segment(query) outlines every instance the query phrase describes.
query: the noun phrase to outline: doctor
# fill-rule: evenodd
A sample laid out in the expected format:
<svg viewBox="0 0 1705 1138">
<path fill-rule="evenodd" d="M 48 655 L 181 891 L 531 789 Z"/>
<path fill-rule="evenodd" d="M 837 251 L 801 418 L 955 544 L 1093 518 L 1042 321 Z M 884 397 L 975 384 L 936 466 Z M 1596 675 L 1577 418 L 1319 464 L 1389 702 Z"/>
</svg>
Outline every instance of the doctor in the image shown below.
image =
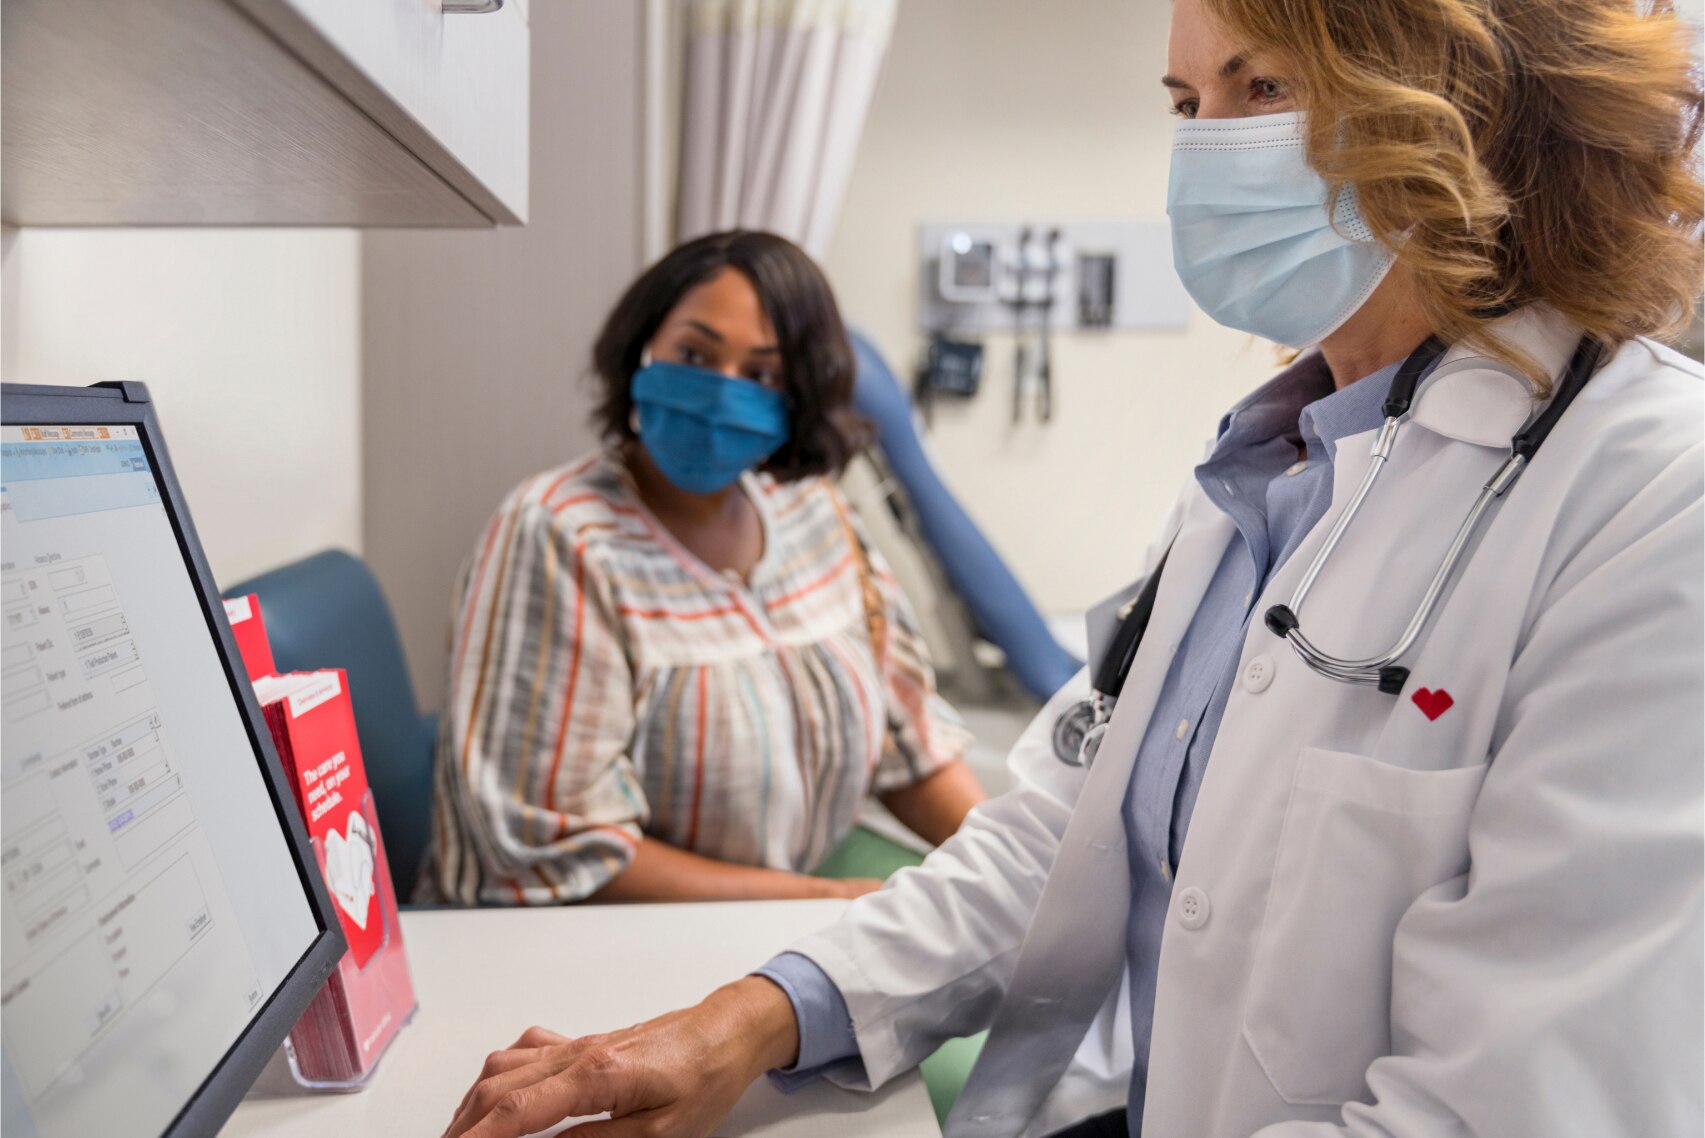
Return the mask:
<svg viewBox="0 0 1705 1138">
<path fill-rule="evenodd" d="M 609 1035 L 572 1039 L 537 1028 L 488 1060 L 447 1133 L 511 1137 L 608 1109 L 577 1136 L 706 1135 L 758 1074 L 874 1088 L 913 1066 L 944 1038 L 991 1027 L 990 1039 L 947 1125 L 949 1135 L 1037 1135 L 1089 1113 L 1071 1132 L 1165 1138 L 1676 1135 L 1699 1132 L 1702 1114 L 1702 689 L 1705 679 L 1701 368 L 1646 338 L 1686 318 L 1700 283 L 1699 93 L 1690 75 L 1686 29 L 1659 0 L 1175 0 L 1166 85 L 1178 115 L 1169 204 L 1178 270 L 1200 305 L 1220 322 L 1309 351 L 1229 413 L 1148 558 L 1153 611 L 1088 774 L 1042 772 L 974 811 L 956 838 L 822 932 L 692 1008 Z M 1135 1067 L 1125 1102 L 1105 1114 L 1049 1096 L 1126 968 Z M 1088 684 L 1081 680 L 1045 711 L 1020 747 L 1035 755 Z"/>
</svg>

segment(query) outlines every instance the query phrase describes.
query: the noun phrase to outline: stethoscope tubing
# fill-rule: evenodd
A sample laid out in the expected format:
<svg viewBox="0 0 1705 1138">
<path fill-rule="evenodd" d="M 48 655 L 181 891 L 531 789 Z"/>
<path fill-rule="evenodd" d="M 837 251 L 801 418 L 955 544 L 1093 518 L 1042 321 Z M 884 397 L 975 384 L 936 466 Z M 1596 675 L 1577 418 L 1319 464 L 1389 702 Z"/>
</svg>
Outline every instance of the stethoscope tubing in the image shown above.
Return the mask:
<svg viewBox="0 0 1705 1138">
<path fill-rule="evenodd" d="M 1447 585 L 1465 556 L 1466 549 L 1491 505 L 1514 485 L 1526 465 L 1525 457 L 1513 454 L 1484 486 L 1458 528 L 1420 602 L 1397 642 L 1383 654 L 1359 659 L 1346 659 L 1333 656 L 1310 642 L 1297 625 L 1288 628 L 1284 637 L 1306 664 L 1325 675 L 1348 682 L 1376 685 L 1382 680 L 1381 671 L 1395 664 L 1413 645 L 1431 617 Z M 1288 605 L 1292 614 L 1299 613 L 1304 599 L 1382 470 L 1385 458 L 1379 455 L 1366 476 L 1360 489 L 1322 546 Z M 1394 419 L 1386 426 L 1395 427 Z"/>
<path fill-rule="evenodd" d="M 1386 417 L 1373 444 L 1369 466 L 1349 504 L 1334 523 L 1288 602 L 1268 608 L 1264 621 L 1270 631 L 1286 641 L 1309 668 L 1324 677 L 1351 684 L 1375 686 L 1392 695 L 1400 692 L 1410 673 L 1396 662 L 1411 650 L 1432 617 L 1490 508 L 1515 485 L 1561 416 L 1595 372 L 1603 352 L 1602 342 L 1583 336 L 1553 399 L 1533 423 L 1511 440 L 1510 454 L 1484 485 L 1464 517 L 1405 628 L 1392 648 L 1374 657 L 1345 659 L 1327 653 L 1301 633 L 1299 613 L 1330 559 L 1382 475 L 1402 426 L 1407 420 L 1420 374 L 1446 350 L 1442 341 L 1432 337 L 1415 350 L 1400 369 L 1385 403 Z M 1093 678 L 1095 694 L 1064 715 L 1056 726 L 1055 749 L 1061 761 L 1073 766 L 1089 767 L 1110 722 L 1114 702 L 1135 656 L 1165 561 L 1164 556 L 1143 588 L 1144 609 L 1131 637 L 1115 636 L 1117 659 L 1105 659 Z M 1075 749 L 1065 746 L 1061 729 L 1073 713 L 1088 718 Z M 1118 673 L 1104 678 L 1102 671 Z"/>
<path fill-rule="evenodd" d="M 1313 587 L 1326 562 L 1326 555 L 1335 549 L 1377 481 L 1388 459 L 1398 431 L 1398 420 L 1389 417 L 1381 427 L 1372 450 L 1371 460 L 1355 495 L 1329 532 L 1321 553 L 1315 557 L 1299 583 L 1290 603 L 1292 610 L 1298 609 Z"/>
<path fill-rule="evenodd" d="M 1299 622 L 1302 606 L 1384 469 L 1402 424 L 1408 420 L 1418 374 L 1443 351 L 1443 343 L 1431 338 L 1406 360 L 1386 404 L 1387 417 L 1375 441 L 1368 471 L 1346 509 L 1333 526 L 1288 603 L 1268 609 L 1265 624 L 1288 643 L 1307 666 L 1327 678 L 1354 684 L 1373 685 L 1395 695 L 1407 679 L 1408 672 L 1395 664 L 1413 647 L 1433 614 L 1448 585 L 1465 558 L 1466 551 L 1489 509 L 1515 485 L 1560 417 L 1596 369 L 1603 347 L 1591 337 L 1582 337 L 1556 395 L 1534 423 L 1511 440 L 1510 454 L 1486 483 L 1463 520 L 1397 643 L 1377 656 L 1343 659 L 1326 652 L 1303 635 Z"/>
</svg>

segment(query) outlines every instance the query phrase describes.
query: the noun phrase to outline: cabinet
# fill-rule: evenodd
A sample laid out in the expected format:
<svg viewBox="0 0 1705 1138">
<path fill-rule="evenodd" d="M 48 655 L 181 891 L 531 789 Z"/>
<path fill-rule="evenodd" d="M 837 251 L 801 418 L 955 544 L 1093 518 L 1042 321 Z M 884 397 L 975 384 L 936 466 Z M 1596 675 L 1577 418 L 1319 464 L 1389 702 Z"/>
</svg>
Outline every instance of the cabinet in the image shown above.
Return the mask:
<svg viewBox="0 0 1705 1138">
<path fill-rule="evenodd" d="M 143 225 L 484 226 L 525 223 L 528 207 L 529 29 L 525 4 L 512 0 L 484 13 L 443 12 L 438 0 L 4 0 L 0 96 L 0 220 L 13 225 Z"/>
</svg>

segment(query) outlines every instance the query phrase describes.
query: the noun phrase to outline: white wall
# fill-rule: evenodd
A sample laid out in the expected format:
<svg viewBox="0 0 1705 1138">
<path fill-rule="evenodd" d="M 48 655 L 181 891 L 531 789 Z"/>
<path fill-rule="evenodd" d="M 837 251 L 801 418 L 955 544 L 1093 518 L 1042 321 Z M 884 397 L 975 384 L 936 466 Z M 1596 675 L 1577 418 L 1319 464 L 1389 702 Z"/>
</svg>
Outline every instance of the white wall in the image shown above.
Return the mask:
<svg viewBox="0 0 1705 1138">
<path fill-rule="evenodd" d="M 530 221 L 526 227 L 484 232 L 373 231 L 363 235 L 364 525 L 366 554 L 396 614 L 416 692 L 427 708 L 442 704 L 449 618 L 455 576 L 502 497 L 522 478 L 586 453 L 596 442 L 586 422 L 593 392 L 587 380 L 591 343 L 609 309 L 641 267 L 642 200 L 641 6 L 602 0 L 550 0 L 531 9 Z"/>
<path fill-rule="evenodd" d="M 1162 222 L 1172 125 L 1159 77 L 1164 72 L 1168 0 L 904 0 L 827 265 L 846 318 L 871 334 L 903 375 L 910 369 L 922 340 L 916 325 L 916 229 L 920 222 L 1135 219 Z M 1046 612 L 1077 612 L 1127 581 L 1226 408 L 1273 370 L 1274 351 L 1195 314 L 1180 332 L 1075 334 L 1055 337 L 1055 422 L 1010 426 L 1013 343 L 1009 335 L 988 337 L 984 392 L 968 405 L 939 402 L 930 444 L 948 482 Z"/>
<path fill-rule="evenodd" d="M 22 230 L 4 234 L 3 336 L 5 381 L 73 385 L 110 380 L 141 380 L 149 386 L 194 520 L 216 579 L 223 585 L 329 546 L 361 549 L 360 440 L 359 245 L 355 232 L 300 230 Z"/>
</svg>

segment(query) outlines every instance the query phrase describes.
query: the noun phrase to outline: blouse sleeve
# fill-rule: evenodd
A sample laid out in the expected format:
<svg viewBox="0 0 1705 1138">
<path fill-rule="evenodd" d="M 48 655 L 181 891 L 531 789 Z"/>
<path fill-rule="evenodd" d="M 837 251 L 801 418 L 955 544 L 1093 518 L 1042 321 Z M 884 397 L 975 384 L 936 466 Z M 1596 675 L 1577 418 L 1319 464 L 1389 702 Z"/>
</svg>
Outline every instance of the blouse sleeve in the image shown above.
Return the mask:
<svg viewBox="0 0 1705 1138">
<path fill-rule="evenodd" d="M 963 758 L 972 738 L 958 712 L 938 693 L 928 650 L 913 609 L 886 560 L 870 541 L 843 499 L 837 503 L 862 548 L 883 625 L 876 632 L 878 660 L 884 683 L 886 721 L 883 748 L 874 776 L 873 789 L 878 794 L 900 789 L 921 781 L 949 763 Z"/>
<path fill-rule="evenodd" d="M 456 631 L 446 725 L 439 749 L 436 870 L 440 892 L 463 903 L 546 904 L 583 899 L 600 889 L 629 866 L 650 813 L 628 752 L 634 725 L 631 670 L 619 634 L 608 582 L 586 555 L 585 542 L 541 505 L 526 503 L 497 517 L 469 571 Z"/>
</svg>

